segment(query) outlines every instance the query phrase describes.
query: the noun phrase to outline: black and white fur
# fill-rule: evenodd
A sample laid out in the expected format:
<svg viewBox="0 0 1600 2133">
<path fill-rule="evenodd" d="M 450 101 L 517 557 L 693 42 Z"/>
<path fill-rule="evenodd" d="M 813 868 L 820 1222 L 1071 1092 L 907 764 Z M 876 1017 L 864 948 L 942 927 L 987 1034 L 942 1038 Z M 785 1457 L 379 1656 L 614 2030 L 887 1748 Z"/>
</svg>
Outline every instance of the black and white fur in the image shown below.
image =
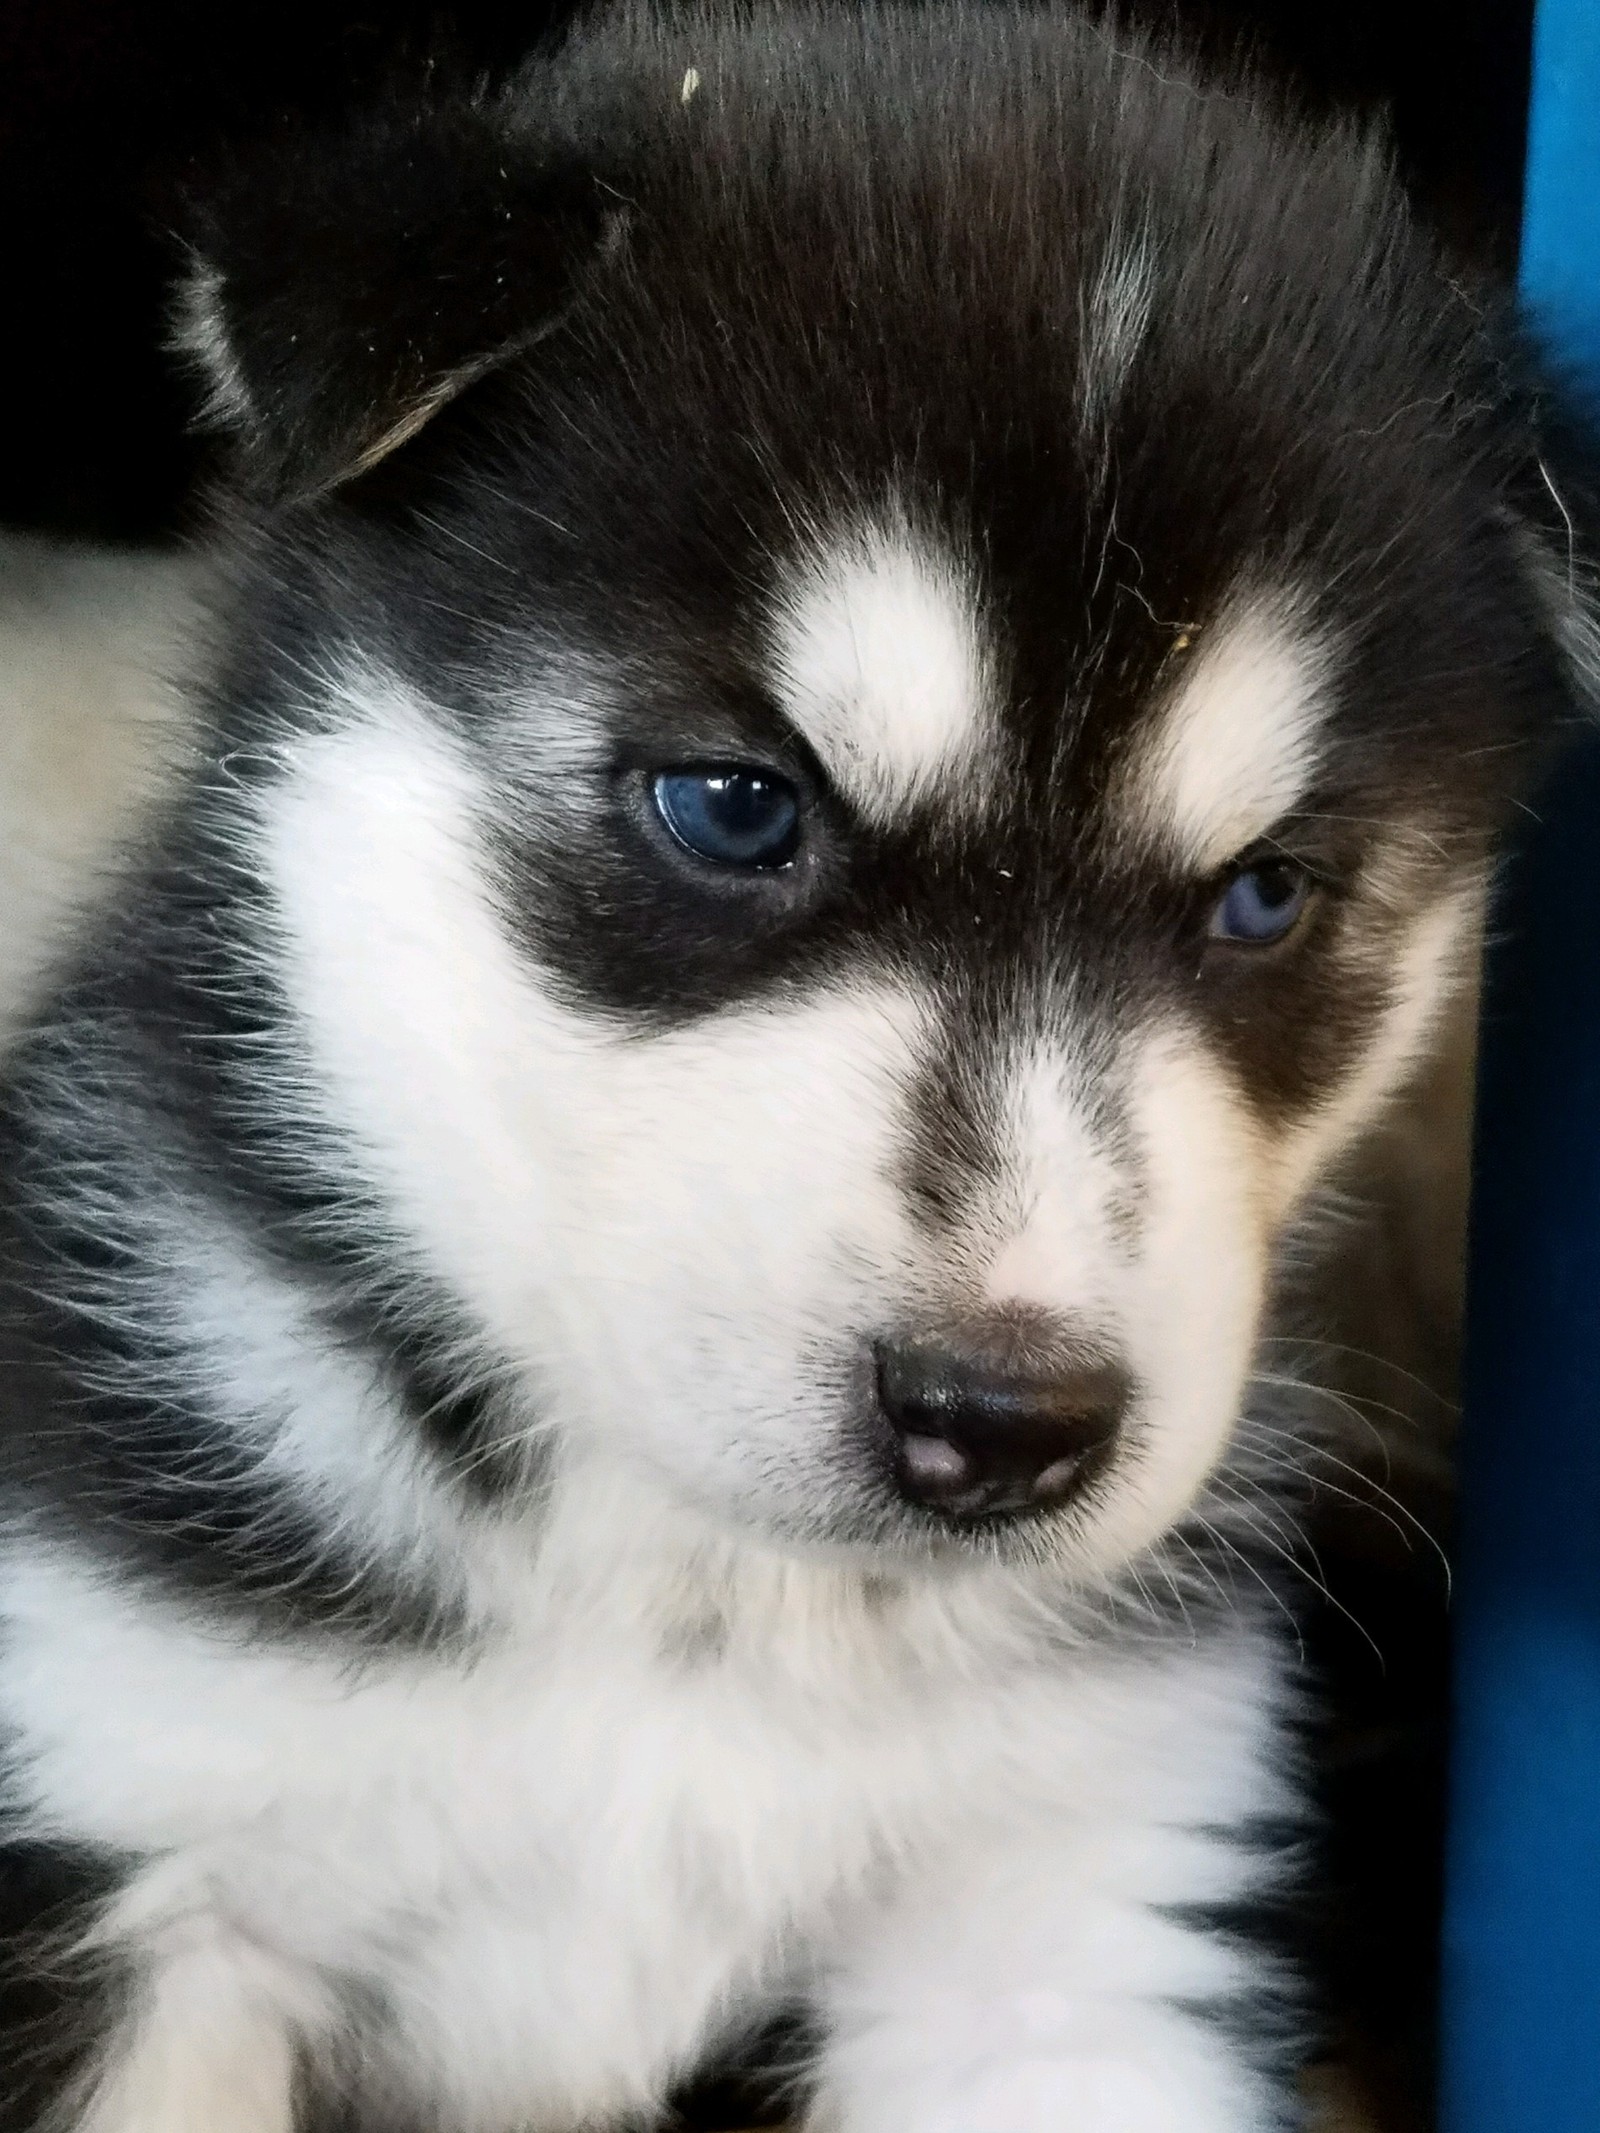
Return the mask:
<svg viewBox="0 0 1600 2133">
<path fill-rule="evenodd" d="M 227 632 L 201 766 L 118 918 L 20 1052 L 3 1098 L 0 1695 L 6 1762 L 0 2127 L 78 2133 L 531 2133 L 651 2118 L 676 2081 L 779 2011 L 801 2016 L 814 2133 L 1254 2133 L 1293 2116 L 1275 1970 L 1218 1920 L 1272 1883 L 1295 1802 L 1291 1667 L 1248 1558 L 1283 1529 L 1237 1434 L 1275 1275 L 1332 1171 L 1421 1055 L 1471 935 L 1508 799 L 1575 699 L 1586 583 L 1525 357 L 1409 226 L 1379 152 L 1296 124 L 1066 13 L 941 7 L 602 17 L 500 95 L 393 112 L 247 169 L 203 214 L 181 327 L 239 455 L 222 511 Z M 918 1510 L 894 1485 L 872 1356 L 907 1331 L 998 1322 L 1068 1331 L 1115 1355 L 1133 1399 L 1111 1456 L 1059 1510 L 971 1525 Z M 653 772 L 703 760 L 775 766 L 804 797 L 801 850 L 781 874 L 719 874 L 676 847 L 650 810 Z M 1316 883 L 1290 939 L 1255 950 L 1207 934 L 1233 870 L 1267 848 Z"/>
</svg>

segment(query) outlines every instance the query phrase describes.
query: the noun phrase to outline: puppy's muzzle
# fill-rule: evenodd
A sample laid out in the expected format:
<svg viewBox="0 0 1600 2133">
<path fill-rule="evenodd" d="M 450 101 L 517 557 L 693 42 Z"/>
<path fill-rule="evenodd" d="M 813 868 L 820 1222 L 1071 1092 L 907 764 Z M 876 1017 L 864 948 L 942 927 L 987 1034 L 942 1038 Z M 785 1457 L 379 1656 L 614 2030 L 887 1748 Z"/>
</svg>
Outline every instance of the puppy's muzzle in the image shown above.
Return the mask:
<svg viewBox="0 0 1600 2133">
<path fill-rule="evenodd" d="M 1056 1508 L 1073 1495 L 1108 1456 L 1129 1405 L 1131 1386 L 1127 1371 L 1100 1347 L 1056 1328 L 999 1317 L 991 1322 L 879 1344 L 877 1378 L 878 1404 L 891 1436 L 894 1479 L 908 1501 L 962 1521 L 1017 1516 Z"/>
</svg>

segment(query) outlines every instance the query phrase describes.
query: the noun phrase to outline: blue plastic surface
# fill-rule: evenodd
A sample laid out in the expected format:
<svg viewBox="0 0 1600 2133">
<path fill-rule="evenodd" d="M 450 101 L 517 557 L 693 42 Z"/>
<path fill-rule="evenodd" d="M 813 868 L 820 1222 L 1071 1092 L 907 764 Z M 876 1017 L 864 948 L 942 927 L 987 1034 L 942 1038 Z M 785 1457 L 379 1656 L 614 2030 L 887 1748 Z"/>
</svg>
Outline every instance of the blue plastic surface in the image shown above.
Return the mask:
<svg viewBox="0 0 1600 2133">
<path fill-rule="evenodd" d="M 1445 2133 L 1600 2133 L 1600 744 L 1589 743 L 1553 781 L 1505 881 L 1486 1001 L 1469 1298 L 1462 1506 L 1456 1603 L 1456 1709 L 1444 1964 L 1441 2125 Z M 1564 355 L 1600 378 L 1600 0 L 1540 0 L 1536 26 L 1522 274 L 1525 294 Z"/>
<path fill-rule="evenodd" d="M 1508 882 L 1486 1008 L 1464 1421 L 1462 1522 L 1455 1610 L 1457 1699 L 1445 1954 L 1443 2125 L 1447 2133 L 1600 2133 L 1600 752 L 1591 745 L 1563 774 Z"/>
<path fill-rule="evenodd" d="M 1600 7 L 1595 0 L 1537 0 L 1520 268 L 1523 290 L 1565 350 L 1600 376 Z"/>
</svg>

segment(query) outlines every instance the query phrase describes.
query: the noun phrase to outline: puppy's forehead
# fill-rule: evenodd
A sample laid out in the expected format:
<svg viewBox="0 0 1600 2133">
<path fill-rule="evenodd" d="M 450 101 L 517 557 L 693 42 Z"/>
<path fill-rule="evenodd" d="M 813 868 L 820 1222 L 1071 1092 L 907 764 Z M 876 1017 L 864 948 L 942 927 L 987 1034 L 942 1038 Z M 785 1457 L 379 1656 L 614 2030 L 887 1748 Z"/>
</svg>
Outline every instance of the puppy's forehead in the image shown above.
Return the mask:
<svg viewBox="0 0 1600 2133">
<path fill-rule="evenodd" d="M 975 574 L 949 539 L 891 517 L 847 524 L 807 540 L 781 566 L 769 616 L 767 652 L 772 693 L 839 788 L 868 819 L 888 824 L 934 799 L 960 811 L 992 790 L 1003 744 L 995 647 L 989 636 Z"/>
<path fill-rule="evenodd" d="M 858 522 L 805 544 L 783 567 L 769 619 L 769 682 L 788 719 L 813 747 L 832 781 L 869 820 L 889 824 L 927 805 L 974 820 L 998 788 L 1016 708 L 1004 703 L 1005 654 L 975 569 L 949 537 L 889 519 Z M 1329 649 L 1291 593 L 1251 590 L 1226 599 L 1213 621 L 1179 633 L 1168 671 L 1142 702 L 1123 707 L 1131 730 L 1112 805 L 1124 823 L 1187 872 L 1209 874 L 1268 832 L 1304 800 L 1318 768 L 1331 665 Z M 1065 701 L 1032 711 L 1070 728 L 1088 706 Z M 1075 796 L 1035 794 L 1053 814 Z M 1085 694 L 1093 694 L 1094 676 L 1079 669 Z M 1054 758 L 1069 778 L 1070 750 Z"/>
</svg>

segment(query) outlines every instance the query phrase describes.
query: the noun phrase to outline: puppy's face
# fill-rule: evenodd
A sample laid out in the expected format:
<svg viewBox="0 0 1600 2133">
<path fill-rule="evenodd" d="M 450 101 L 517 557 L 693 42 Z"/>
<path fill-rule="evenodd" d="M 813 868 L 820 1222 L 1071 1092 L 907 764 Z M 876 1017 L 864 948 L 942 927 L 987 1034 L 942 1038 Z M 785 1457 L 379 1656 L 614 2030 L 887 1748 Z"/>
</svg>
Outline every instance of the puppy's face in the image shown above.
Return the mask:
<svg viewBox="0 0 1600 2133">
<path fill-rule="evenodd" d="M 465 690 L 436 669 L 425 687 L 469 706 L 456 728 L 423 707 L 421 679 L 347 670 L 348 723 L 304 748 L 279 805 L 274 879 L 298 945 L 296 988 L 341 1110 L 449 1285 L 530 1373 L 571 1457 L 622 1456 L 712 1512 L 786 1538 L 923 1547 L 1062 1548 L 1104 1566 L 1157 1535 L 1200 1486 L 1240 1405 L 1275 1246 L 1309 1188 L 1415 1056 L 1452 974 L 1478 882 L 1475 850 L 1432 793 L 1432 766 L 1397 767 L 1342 712 L 1355 652 L 1293 586 L 1240 585 L 1212 613 L 1152 621 L 1135 601 L 1145 665 L 1130 686 L 1102 670 L 1035 671 L 1007 626 L 1008 599 L 969 546 L 904 513 L 807 530 L 722 627 L 619 607 L 502 641 Z"/>
<path fill-rule="evenodd" d="M 788 1543 L 1053 1555 L 1086 1576 L 1121 1563 L 1179 1517 L 1218 1458 L 1238 1409 L 1278 1247 L 1311 1190 L 1419 1053 L 1471 925 L 1508 760 L 1559 688 L 1537 606 L 1499 529 L 1486 451 L 1460 443 L 1424 359 L 1394 354 L 1415 292 L 1331 297 L 1326 260 L 1285 256 L 1281 217 L 1235 232 L 1083 219 L 1069 244 L 1049 158 L 986 179 L 1019 254 L 1000 253 L 963 177 L 872 206 L 828 168 L 774 177 L 767 142 L 758 193 L 661 171 L 558 330 L 290 534 L 323 707 L 262 803 L 265 862 L 315 1092 L 412 1255 L 523 1373 L 562 1459 L 621 1461 L 719 1519 Z M 1283 315 L 1244 334 L 1194 263 L 1208 230 L 1240 296 Z"/>
</svg>

